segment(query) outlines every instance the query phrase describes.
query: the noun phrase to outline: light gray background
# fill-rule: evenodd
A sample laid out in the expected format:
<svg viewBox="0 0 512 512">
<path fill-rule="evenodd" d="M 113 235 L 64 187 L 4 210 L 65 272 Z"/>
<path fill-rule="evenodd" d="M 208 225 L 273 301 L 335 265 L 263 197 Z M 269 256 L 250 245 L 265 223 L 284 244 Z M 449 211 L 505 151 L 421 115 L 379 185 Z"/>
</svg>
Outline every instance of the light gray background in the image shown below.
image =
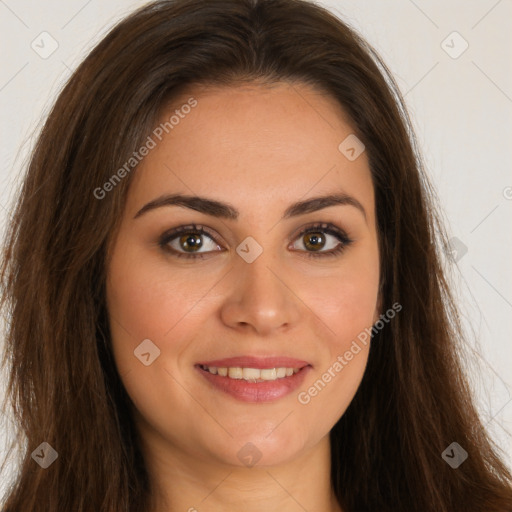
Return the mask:
<svg viewBox="0 0 512 512">
<path fill-rule="evenodd" d="M 395 76 L 408 104 L 429 172 L 438 191 L 451 237 L 459 239 L 453 243 L 467 250 L 454 267 L 453 279 L 470 337 L 467 347 L 476 365 L 468 367 L 484 422 L 512 466 L 512 270 L 510 265 L 512 250 L 512 178 L 511 174 L 512 112 L 512 0 L 434 0 L 430 1 L 410 0 L 325 0 L 321 3 L 361 32 L 382 56 Z M 0 162 L 0 220 L 3 230 L 8 219 L 7 212 L 36 133 L 60 89 L 75 67 L 116 21 L 146 2 L 114 0 L 45 0 L 0 0 L 1 67 L 0 72 L 0 108 L 2 112 Z M 0 455 L 12 432 L 7 414 L 0 414 Z M 59 46 L 49 57 L 43 53 L 51 50 L 52 38 Z M 0 480 L 6 484 L 6 474 Z"/>
</svg>

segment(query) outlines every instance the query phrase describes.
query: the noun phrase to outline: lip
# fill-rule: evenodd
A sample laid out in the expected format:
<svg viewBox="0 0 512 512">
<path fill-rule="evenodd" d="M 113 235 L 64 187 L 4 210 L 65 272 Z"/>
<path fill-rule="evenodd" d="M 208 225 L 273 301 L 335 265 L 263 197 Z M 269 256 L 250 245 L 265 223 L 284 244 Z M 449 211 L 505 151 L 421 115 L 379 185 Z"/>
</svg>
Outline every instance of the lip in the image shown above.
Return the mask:
<svg viewBox="0 0 512 512">
<path fill-rule="evenodd" d="M 196 363 L 197 366 L 201 365 L 205 366 L 226 367 L 236 367 L 262 369 L 281 368 L 279 367 L 292 368 L 303 368 L 307 366 L 311 366 L 309 362 L 289 357 L 281 357 L 275 356 L 268 357 L 246 356 L 241 356 L 208 361 L 203 361 Z"/>
<path fill-rule="evenodd" d="M 208 382 L 215 389 L 223 392 L 242 402 L 250 402 L 254 403 L 273 402 L 290 394 L 300 386 L 311 369 L 312 365 L 302 366 L 300 370 L 289 377 L 284 377 L 280 379 L 257 382 L 250 382 L 243 379 L 232 379 L 218 375 L 214 375 L 197 364 L 195 368 Z M 220 359 L 219 362 L 228 361 L 232 361 L 229 359 Z M 273 366 L 266 366 L 260 368 L 276 368 Z M 245 366 L 245 368 L 255 368 L 255 366 Z M 215 366 L 212 361 L 208 366 Z M 289 368 L 293 367 L 298 368 L 298 366 L 286 366 Z M 277 358 L 282 362 L 284 358 Z M 260 364 L 268 364 L 260 361 Z M 276 366 L 281 369 L 284 366 Z M 234 360 L 241 360 L 239 357 Z M 234 367 L 232 363 L 229 364 Z"/>
</svg>

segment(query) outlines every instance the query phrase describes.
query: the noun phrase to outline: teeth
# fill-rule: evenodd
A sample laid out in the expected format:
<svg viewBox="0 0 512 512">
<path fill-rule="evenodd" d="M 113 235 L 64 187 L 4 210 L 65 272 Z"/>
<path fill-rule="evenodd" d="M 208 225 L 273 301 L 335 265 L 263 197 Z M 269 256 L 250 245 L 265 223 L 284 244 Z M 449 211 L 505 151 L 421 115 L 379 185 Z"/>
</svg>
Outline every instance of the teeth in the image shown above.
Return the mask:
<svg viewBox="0 0 512 512">
<path fill-rule="evenodd" d="M 229 368 L 228 371 L 229 378 L 236 379 L 242 379 L 243 375 L 243 373 L 242 368 L 236 367 L 234 368 Z"/>
<path fill-rule="evenodd" d="M 232 367 L 227 368 L 225 367 L 208 367 L 203 365 L 203 369 L 208 371 L 213 374 L 217 374 L 220 376 L 239 380 L 241 379 L 252 382 L 261 381 L 270 381 L 291 376 L 299 371 L 299 368 L 285 368 L 285 367 L 266 369 Z"/>
<path fill-rule="evenodd" d="M 262 369 L 260 372 L 260 378 L 264 380 L 276 380 L 277 378 L 277 373 L 275 368 L 271 369 Z"/>
<path fill-rule="evenodd" d="M 242 373 L 242 378 L 245 380 L 256 380 L 260 378 L 260 373 L 261 373 L 259 369 L 249 368 L 243 368 Z"/>
<path fill-rule="evenodd" d="M 276 374 L 277 378 L 281 378 L 286 377 L 287 371 L 287 369 L 285 368 L 277 368 L 276 370 Z"/>
</svg>

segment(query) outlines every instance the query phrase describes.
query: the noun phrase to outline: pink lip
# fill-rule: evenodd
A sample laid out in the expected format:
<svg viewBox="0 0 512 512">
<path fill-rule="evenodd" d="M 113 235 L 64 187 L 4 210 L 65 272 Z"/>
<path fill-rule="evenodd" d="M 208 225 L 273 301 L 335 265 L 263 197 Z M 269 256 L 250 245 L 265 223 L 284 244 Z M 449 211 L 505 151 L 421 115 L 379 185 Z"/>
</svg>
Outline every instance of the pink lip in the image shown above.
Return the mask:
<svg viewBox="0 0 512 512">
<path fill-rule="evenodd" d="M 311 364 L 306 361 L 300 360 L 288 357 L 266 357 L 242 356 L 209 361 L 201 361 L 196 364 L 211 367 L 239 367 L 246 368 L 267 369 L 284 367 L 287 368 L 302 368 Z"/>
<path fill-rule="evenodd" d="M 242 357 L 240 358 L 232 358 L 200 363 L 195 366 L 202 376 L 215 388 L 226 393 L 240 401 L 258 403 L 275 401 L 291 393 L 301 385 L 306 375 L 313 368 L 307 362 L 289 358 L 266 358 Z M 243 379 L 233 379 L 212 374 L 201 367 L 203 365 L 221 367 L 245 367 L 265 369 L 282 367 L 301 368 L 298 372 L 289 377 L 280 378 L 272 381 L 249 382 Z"/>
</svg>

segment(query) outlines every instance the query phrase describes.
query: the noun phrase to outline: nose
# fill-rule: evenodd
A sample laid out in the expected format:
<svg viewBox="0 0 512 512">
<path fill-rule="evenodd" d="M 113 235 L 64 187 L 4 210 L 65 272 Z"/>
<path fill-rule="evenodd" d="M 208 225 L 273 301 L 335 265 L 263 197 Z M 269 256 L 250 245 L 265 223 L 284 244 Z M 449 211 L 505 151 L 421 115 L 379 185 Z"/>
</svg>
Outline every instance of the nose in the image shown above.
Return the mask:
<svg viewBox="0 0 512 512">
<path fill-rule="evenodd" d="M 230 291 L 222 305 L 221 312 L 222 321 L 231 328 L 244 331 L 251 330 L 260 335 L 265 336 L 290 330 L 295 326 L 300 318 L 300 307 L 302 303 L 289 279 L 276 261 L 268 256 L 268 251 L 264 251 L 253 263 L 248 263 L 241 258 L 235 261 L 235 266 L 230 273 Z"/>
</svg>

